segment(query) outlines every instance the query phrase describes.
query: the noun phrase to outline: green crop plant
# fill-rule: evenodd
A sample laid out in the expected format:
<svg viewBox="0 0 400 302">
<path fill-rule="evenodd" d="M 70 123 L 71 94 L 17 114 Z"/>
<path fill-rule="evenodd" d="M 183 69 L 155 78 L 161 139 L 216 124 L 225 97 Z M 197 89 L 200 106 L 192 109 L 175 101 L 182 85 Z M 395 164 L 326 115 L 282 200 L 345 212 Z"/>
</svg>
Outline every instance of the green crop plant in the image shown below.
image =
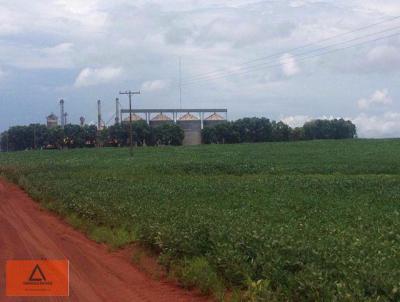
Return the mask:
<svg viewBox="0 0 400 302">
<path fill-rule="evenodd" d="M 400 301 L 400 140 L 340 140 L 303 142 L 197 146 L 193 147 L 137 148 L 132 158 L 126 149 L 95 149 L 60 151 L 33 151 L 0 154 L 0 173 L 21 186 L 46 207 L 67 218 L 76 228 L 84 230 L 96 240 L 118 247 L 134 242 L 139 242 L 155 250 L 166 267 L 172 268 L 183 259 L 181 274 L 182 281 L 188 286 L 200 286 L 208 293 L 210 284 L 220 284 L 241 299 L 283 301 Z"/>
</svg>

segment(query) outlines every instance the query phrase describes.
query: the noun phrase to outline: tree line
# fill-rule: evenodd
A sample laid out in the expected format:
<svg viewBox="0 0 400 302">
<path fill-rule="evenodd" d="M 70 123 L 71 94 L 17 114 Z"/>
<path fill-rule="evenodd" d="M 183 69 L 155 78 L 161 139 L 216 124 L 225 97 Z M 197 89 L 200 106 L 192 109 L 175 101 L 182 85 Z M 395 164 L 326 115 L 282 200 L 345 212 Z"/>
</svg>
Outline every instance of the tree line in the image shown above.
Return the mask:
<svg viewBox="0 0 400 302">
<path fill-rule="evenodd" d="M 133 143 L 137 146 L 142 146 L 147 145 L 147 146 L 170 145 L 182 145 L 184 137 L 184 133 L 181 127 L 175 124 L 167 123 L 155 127 L 151 127 L 144 121 L 136 121 L 132 123 Z M 130 142 L 129 127 L 130 127 L 129 123 L 124 123 L 120 124 L 117 124 L 104 129 L 100 133 L 99 141 L 102 146 L 117 147 L 122 147 L 127 146 Z"/>
<path fill-rule="evenodd" d="M 270 121 L 266 118 L 244 118 L 231 122 L 226 122 L 210 127 L 205 127 L 202 131 L 202 139 L 204 144 L 245 143 L 291 141 L 321 139 L 347 139 L 356 137 L 356 127 L 352 122 L 341 119 L 327 120 L 314 120 L 306 123 L 301 127 L 292 128 L 283 122 Z M 110 147 L 122 147 L 130 145 L 129 123 L 124 123 L 111 126 L 98 131 L 96 126 L 92 125 L 79 126 L 70 124 L 60 127 L 49 128 L 41 124 L 33 124 L 26 126 L 14 126 L 1 134 L 0 145 L 2 151 L 15 151 L 33 149 L 50 149 L 77 148 L 101 146 Z M 144 121 L 135 121 L 132 126 L 133 130 L 133 142 L 135 146 L 182 145 L 184 132 L 180 126 L 175 124 L 165 124 L 155 127 L 151 127 Z"/>
<path fill-rule="evenodd" d="M 355 138 L 357 134 L 355 125 L 350 121 L 342 119 L 324 120 L 319 119 L 308 122 L 301 127 L 292 128 L 281 121 L 280 122 L 272 121 L 266 118 L 245 118 L 230 122 L 222 123 L 211 127 L 207 127 L 202 130 L 202 139 L 205 144 L 220 143 L 246 143 L 269 142 L 291 141 L 321 139 L 346 139 Z"/>
<path fill-rule="evenodd" d="M 15 151 L 37 149 L 52 149 L 75 148 L 102 146 L 111 147 L 121 147 L 128 146 L 130 142 L 129 128 L 129 124 L 125 123 L 111 126 L 98 131 L 96 126 L 92 125 L 88 125 L 82 126 L 70 124 L 64 126 L 64 128 L 59 126 L 50 128 L 42 124 L 31 124 L 27 126 L 13 126 L 1 134 L 0 145 L 2 151 Z M 184 137 L 183 130 L 178 125 L 172 124 L 165 124 L 152 128 L 144 121 L 133 122 L 133 144 L 139 146 L 148 145 L 152 146 L 159 145 L 181 145 Z"/>
</svg>

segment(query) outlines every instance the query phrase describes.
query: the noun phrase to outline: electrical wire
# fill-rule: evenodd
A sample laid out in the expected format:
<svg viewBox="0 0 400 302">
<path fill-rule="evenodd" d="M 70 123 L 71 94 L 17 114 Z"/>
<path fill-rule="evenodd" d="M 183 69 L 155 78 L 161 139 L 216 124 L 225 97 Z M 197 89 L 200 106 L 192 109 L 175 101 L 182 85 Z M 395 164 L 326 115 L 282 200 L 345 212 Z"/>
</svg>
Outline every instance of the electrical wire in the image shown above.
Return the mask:
<svg viewBox="0 0 400 302">
<path fill-rule="evenodd" d="M 317 54 L 315 54 L 311 56 L 307 56 L 297 61 L 300 62 L 305 61 L 309 59 L 326 55 L 332 53 L 345 50 L 359 46 L 362 46 L 371 43 L 379 41 L 397 36 L 400 36 L 400 32 L 397 32 L 390 35 L 380 37 L 355 44 L 340 48 L 333 49 Z M 244 71 L 233 74 L 229 74 L 232 75 L 241 75 L 249 73 L 254 71 L 266 69 L 289 64 L 291 62 L 280 62 L 279 64 L 275 64 L 266 66 L 261 65 L 256 68 L 249 70 Z M 223 76 L 217 77 L 204 80 L 201 82 L 223 78 L 230 75 L 225 75 Z M 199 82 L 196 82 L 192 83 L 186 84 L 186 86 L 197 84 Z"/>
<path fill-rule="evenodd" d="M 378 22 L 362 27 L 358 28 L 354 30 L 339 34 L 333 36 L 319 41 L 306 44 L 302 46 L 290 49 L 286 51 L 275 53 L 268 56 L 262 57 L 257 58 L 243 63 L 239 64 L 239 66 L 244 66 L 245 69 L 247 65 L 261 61 L 277 57 L 284 55 L 286 53 L 291 53 L 299 50 L 308 48 L 312 46 L 320 44 L 324 42 L 328 41 L 357 32 L 383 24 L 389 22 L 400 19 L 400 15 L 395 17 Z M 216 75 L 223 73 L 229 73 L 229 71 L 223 70 L 214 71 L 201 74 L 190 77 L 186 80 L 186 83 L 206 78 L 209 76 Z M 373 33 L 378 34 L 379 33 Z"/>
</svg>

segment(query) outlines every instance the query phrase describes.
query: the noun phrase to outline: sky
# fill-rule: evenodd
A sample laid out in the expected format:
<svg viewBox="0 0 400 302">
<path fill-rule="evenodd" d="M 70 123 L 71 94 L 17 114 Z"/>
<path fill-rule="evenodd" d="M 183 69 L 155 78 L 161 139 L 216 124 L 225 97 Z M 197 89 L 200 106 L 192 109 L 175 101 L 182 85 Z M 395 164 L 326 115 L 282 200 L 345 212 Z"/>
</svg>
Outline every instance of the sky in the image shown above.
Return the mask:
<svg viewBox="0 0 400 302">
<path fill-rule="evenodd" d="M 349 118 L 357 125 L 359 137 L 400 137 L 400 34 L 400 4 L 398 0 L 278 0 L 274 1 L 230 0 L 112 0 L 45 0 L 28 2 L 21 0 L 0 0 L 0 132 L 11 126 L 36 122 L 45 123 L 45 117 L 53 112 L 59 115 L 59 99 L 64 98 L 69 122 L 78 123 L 82 115 L 88 123 L 96 121 L 98 99 L 102 100 L 103 121 L 110 122 L 114 113 L 115 100 L 120 90 L 140 90 L 142 95 L 134 96 L 134 108 L 164 108 L 179 107 L 179 61 L 181 59 L 182 107 L 201 108 L 227 108 L 229 119 L 257 116 L 263 116 L 297 126 L 312 118 Z M 126 96 L 120 96 L 122 107 L 126 108 L 128 103 Z"/>
</svg>

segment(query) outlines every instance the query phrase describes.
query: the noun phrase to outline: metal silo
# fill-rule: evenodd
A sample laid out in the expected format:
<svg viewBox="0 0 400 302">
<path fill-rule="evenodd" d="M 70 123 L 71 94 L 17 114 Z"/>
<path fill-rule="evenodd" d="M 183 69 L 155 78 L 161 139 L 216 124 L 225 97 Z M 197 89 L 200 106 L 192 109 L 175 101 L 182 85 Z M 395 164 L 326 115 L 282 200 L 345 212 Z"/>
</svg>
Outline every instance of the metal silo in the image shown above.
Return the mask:
<svg viewBox="0 0 400 302">
<path fill-rule="evenodd" d="M 177 123 L 184 131 L 184 137 L 183 144 L 186 145 L 196 145 L 201 144 L 201 122 L 199 118 L 189 113 L 187 113 L 178 119 Z"/>
<path fill-rule="evenodd" d="M 140 116 L 134 113 L 131 114 L 132 118 L 132 122 L 135 122 L 143 120 L 144 119 Z M 129 123 L 130 121 L 130 119 L 129 114 L 123 121 L 125 123 Z"/>
<path fill-rule="evenodd" d="M 172 124 L 174 123 L 172 119 L 168 116 L 162 113 L 161 113 L 157 115 L 152 119 L 150 121 L 150 126 L 152 127 L 156 127 L 165 124 Z"/>
<path fill-rule="evenodd" d="M 225 123 L 226 121 L 222 116 L 216 113 L 213 113 L 213 114 L 206 118 L 203 122 L 204 127 L 211 127 L 215 126 L 219 124 Z"/>
</svg>

